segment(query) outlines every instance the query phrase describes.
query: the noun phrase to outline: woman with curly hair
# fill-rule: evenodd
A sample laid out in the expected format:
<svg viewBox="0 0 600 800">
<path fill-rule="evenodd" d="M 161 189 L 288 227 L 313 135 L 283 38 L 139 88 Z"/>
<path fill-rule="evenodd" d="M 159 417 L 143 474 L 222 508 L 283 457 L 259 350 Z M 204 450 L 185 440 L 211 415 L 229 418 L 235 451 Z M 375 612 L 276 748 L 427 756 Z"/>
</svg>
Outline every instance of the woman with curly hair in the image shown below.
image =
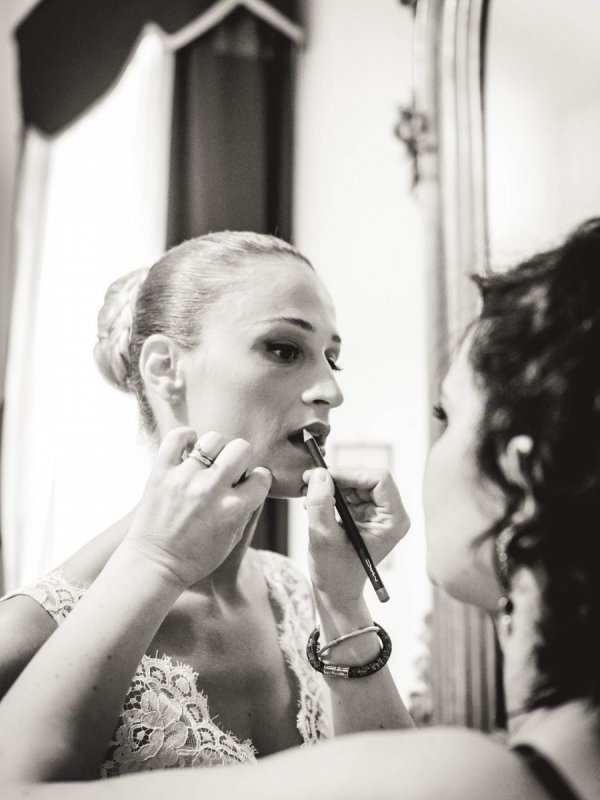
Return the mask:
<svg viewBox="0 0 600 800">
<path fill-rule="evenodd" d="M 339 800 L 437 800 L 596 800 L 600 795 L 600 655 L 595 643 L 599 631 L 600 571 L 597 542 L 600 525 L 600 218 L 581 225 L 561 246 L 528 259 L 508 272 L 478 278 L 483 308 L 465 335 L 446 378 L 434 412 L 445 428 L 430 451 L 424 478 L 424 501 L 430 577 L 454 597 L 485 609 L 495 617 L 502 651 L 508 724 L 507 743 L 472 731 L 440 728 L 343 736 L 314 748 L 270 756 L 252 769 L 170 773 L 85 785 L 86 798 L 158 798 L 171 791 L 191 796 Z M 27 754 L 45 744 L 59 720 L 62 740 L 72 743 L 70 719 L 86 703 L 96 706 L 88 677 L 75 692 L 68 691 L 74 669 L 63 671 L 50 686 L 46 701 L 48 712 L 40 728 L 29 722 L 19 726 L 20 742 L 13 742 L 7 730 L 8 721 L 53 661 L 43 649 L 0 707 L 2 765 L 14 796 L 43 797 L 56 790 L 62 798 L 76 797 L 82 784 L 38 785 L 73 777 L 78 755 L 40 769 L 27 765 Z M 349 644 L 359 637 L 323 647 L 316 666 L 331 665 L 334 672 L 326 677 L 347 717 L 360 715 L 365 697 L 381 712 L 397 700 L 378 674 L 347 681 L 336 672 L 353 657 Z M 333 512 L 333 484 L 326 470 L 304 473 L 312 549 L 343 555 L 345 544 Z M 100 610 L 89 608 L 57 631 L 54 647 L 72 655 L 87 624 L 94 624 L 110 639 L 110 626 Z M 355 606 L 354 580 L 345 581 L 340 571 L 337 582 L 316 589 L 329 597 L 329 611 L 339 620 Z M 363 518 L 368 518 L 393 496 L 389 484 L 363 501 Z M 92 636 L 86 635 L 85 667 L 91 668 L 102 653 Z M 44 702 L 39 693 L 35 701 L 39 712 Z"/>
</svg>

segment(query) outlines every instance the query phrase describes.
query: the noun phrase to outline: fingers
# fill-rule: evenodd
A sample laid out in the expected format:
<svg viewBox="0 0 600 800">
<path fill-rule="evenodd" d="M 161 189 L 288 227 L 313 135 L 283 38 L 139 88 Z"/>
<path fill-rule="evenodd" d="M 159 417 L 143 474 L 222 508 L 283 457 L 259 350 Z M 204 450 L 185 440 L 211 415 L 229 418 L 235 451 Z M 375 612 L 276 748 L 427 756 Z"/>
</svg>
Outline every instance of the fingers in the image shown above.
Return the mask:
<svg viewBox="0 0 600 800">
<path fill-rule="evenodd" d="M 250 444 L 245 439 L 238 438 L 230 441 L 224 446 L 215 462 L 211 468 L 211 472 L 223 478 L 227 484 L 232 486 L 238 483 L 245 475 L 249 468 L 251 463 L 252 451 Z"/>
<path fill-rule="evenodd" d="M 371 491 L 389 475 L 382 470 L 339 467 L 330 467 L 329 470 L 333 478 L 339 487 L 345 489 L 350 489 L 367 491 Z"/>
<path fill-rule="evenodd" d="M 220 454 L 226 444 L 226 440 L 224 436 L 214 431 L 208 431 L 200 436 L 195 444 L 200 446 L 203 452 L 213 460 L 215 460 Z"/>
<path fill-rule="evenodd" d="M 178 466 L 181 462 L 182 452 L 187 449 L 191 449 L 196 441 L 196 434 L 193 429 L 184 427 L 179 427 L 168 431 L 162 441 L 159 448 L 156 460 L 156 464 L 164 467 L 171 466 Z"/>
<path fill-rule="evenodd" d="M 272 481 L 272 473 L 266 467 L 256 467 L 252 471 L 236 488 L 240 496 L 246 500 L 249 510 L 253 511 L 259 507 L 265 500 L 271 487 Z"/>
<path fill-rule="evenodd" d="M 196 439 L 196 433 L 191 428 L 177 428 L 167 432 L 160 447 L 156 462 L 166 466 L 178 466 L 192 474 L 208 472 L 218 480 L 222 480 L 226 485 L 233 486 L 246 482 L 246 475 L 252 462 L 252 447 L 245 439 L 237 438 L 227 442 L 224 436 L 214 431 L 206 432 Z M 249 497 L 257 496 L 256 505 L 263 501 L 271 486 L 272 476 L 268 468 L 260 467 L 253 471 L 255 475 L 248 490 Z M 212 465 L 187 456 L 194 450 L 198 450 L 213 461 Z"/>
<path fill-rule="evenodd" d="M 202 471 L 209 468 L 210 463 L 204 463 L 199 459 L 190 457 L 191 452 L 198 451 L 206 456 L 213 461 L 217 458 L 225 445 L 226 441 L 222 435 L 214 431 L 208 431 L 200 436 L 191 447 L 187 446 L 182 455 L 183 462 L 185 466 L 181 467 L 193 474 L 199 470 Z"/>
<path fill-rule="evenodd" d="M 328 470 L 337 485 L 343 492 L 345 497 L 349 502 L 356 503 L 371 501 L 383 505 L 402 505 L 400 495 L 396 485 L 390 473 L 381 469 L 367 469 L 340 467 L 329 467 Z"/>
<path fill-rule="evenodd" d="M 308 487 L 304 503 L 308 516 L 309 528 L 316 530 L 329 530 L 337 526 L 334 513 L 334 486 L 331 477 L 324 468 L 318 468 L 310 471 Z"/>
</svg>

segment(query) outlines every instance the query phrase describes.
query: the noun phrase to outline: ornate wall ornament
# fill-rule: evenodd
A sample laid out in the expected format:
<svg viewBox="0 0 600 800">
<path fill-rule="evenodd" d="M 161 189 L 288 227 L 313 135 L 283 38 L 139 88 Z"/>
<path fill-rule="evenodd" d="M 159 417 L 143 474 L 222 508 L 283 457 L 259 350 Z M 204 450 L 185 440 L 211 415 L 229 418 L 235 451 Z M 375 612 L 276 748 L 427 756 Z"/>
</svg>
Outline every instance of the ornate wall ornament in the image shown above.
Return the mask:
<svg viewBox="0 0 600 800">
<path fill-rule="evenodd" d="M 399 0 L 401 5 L 411 9 L 415 14 L 416 12 L 416 8 L 418 0 Z"/>
<path fill-rule="evenodd" d="M 420 180 L 419 159 L 422 154 L 435 150 L 435 135 L 429 119 L 426 114 L 418 110 L 413 96 L 411 104 L 398 106 L 398 120 L 394 129 L 395 136 L 405 145 L 407 152 L 412 161 L 412 189 L 416 187 Z"/>
</svg>

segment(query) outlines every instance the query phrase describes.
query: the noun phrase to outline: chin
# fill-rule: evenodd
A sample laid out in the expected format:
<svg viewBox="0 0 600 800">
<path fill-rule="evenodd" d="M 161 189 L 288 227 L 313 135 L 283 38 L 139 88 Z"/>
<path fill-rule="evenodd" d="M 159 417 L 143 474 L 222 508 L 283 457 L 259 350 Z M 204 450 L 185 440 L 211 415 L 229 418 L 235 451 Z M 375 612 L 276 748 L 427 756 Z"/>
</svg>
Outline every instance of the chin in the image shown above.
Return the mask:
<svg viewBox="0 0 600 800">
<path fill-rule="evenodd" d="M 478 607 L 489 612 L 495 611 L 501 595 L 493 575 L 484 575 L 473 569 L 467 571 L 457 568 L 453 570 L 448 561 L 444 564 L 437 563 L 437 567 L 429 558 L 426 565 L 427 574 L 431 582 L 436 586 L 442 589 L 452 598 L 463 603 Z"/>
<path fill-rule="evenodd" d="M 269 498 L 278 499 L 288 499 L 297 498 L 302 496 L 302 488 L 304 485 L 301 475 L 296 474 L 287 476 L 274 473 L 273 480 L 268 496 Z"/>
</svg>

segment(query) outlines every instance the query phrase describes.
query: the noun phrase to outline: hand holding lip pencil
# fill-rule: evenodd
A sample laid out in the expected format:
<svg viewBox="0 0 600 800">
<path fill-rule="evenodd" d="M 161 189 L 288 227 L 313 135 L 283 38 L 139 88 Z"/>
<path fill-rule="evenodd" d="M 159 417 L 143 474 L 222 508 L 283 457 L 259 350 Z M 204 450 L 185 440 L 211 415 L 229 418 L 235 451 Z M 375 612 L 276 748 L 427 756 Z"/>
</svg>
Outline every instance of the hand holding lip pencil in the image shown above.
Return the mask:
<svg viewBox="0 0 600 800">
<path fill-rule="evenodd" d="M 358 530 L 340 490 L 334 480 L 334 487 L 335 505 L 347 535 L 353 545 L 379 600 L 386 603 L 389 599 L 389 595 L 378 573 L 371 556 Z M 315 466 L 327 469 L 327 465 L 314 438 L 305 428 L 303 434 L 303 439 Z"/>
</svg>

